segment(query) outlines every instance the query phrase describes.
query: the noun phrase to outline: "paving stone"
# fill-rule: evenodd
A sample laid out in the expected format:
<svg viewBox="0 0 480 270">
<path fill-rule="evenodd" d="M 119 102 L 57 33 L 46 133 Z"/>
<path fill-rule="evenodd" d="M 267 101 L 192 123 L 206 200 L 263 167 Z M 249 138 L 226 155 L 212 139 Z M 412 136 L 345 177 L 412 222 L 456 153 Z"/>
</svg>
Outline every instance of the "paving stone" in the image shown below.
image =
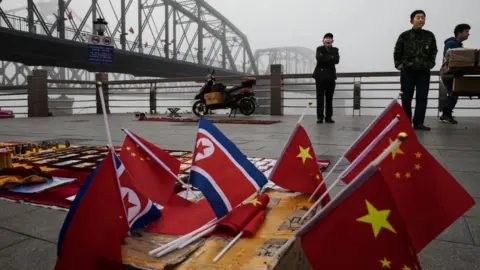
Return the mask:
<svg viewBox="0 0 480 270">
<path fill-rule="evenodd" d="M 49 270 L 54 269 L 56 258 L 56 245 L 36 239 L 30 239 L 23 241 L 4 249 L 0 250 L 0 269 L 5 270 L 28 270 L 32 269 L 39 270 Z"/>
<path fill-rule="evenodd" d="M 462 172 L 452 171 L 451 173 L 455 178 L 467 191 L 471 196 L 476 198 L 480 198 L 480 173 L 468 172 Z"/>
<path fill-rule="evenodd" d="M 440 234 L 437 238 L 438 240 L 442 240 L 451 242 L 455 242 L 465 244 L 474 244 L 473 238 L 469 228 L 466 221 L 464 217 L 461 217 L 458 219 Z"/>
<path fill-rule="evenodd" d="M 0 228 L 6 228 L 10 230 L 18 232 L 38 238 L 53 242 L 57 241 L 60 230 L 66 215 L 65 211 L 52 210 L 52 209 L 39 208 L 38 210 L 18 215 L 8 219 L 0 220 Z"/>
<path fill-rule="evenodd" d="M 467 224 L 473 239 L 475 245 L 480 246 L 480 218 L 470 217 L 465 217 L 466 224 Z"/>
<path fill-rule="evenodd" d="M 465 216 L 470 217 L 476 217 L 480 218 L 480 198 L 474 198 L 475 202 L 476 202 L 474 206 L 465 214 Z"/>
<path fill-rule="evenodd" d="M 24 235 L 20 234 L 7 230 L 0 228 L 0 250 L 1 250 L 11 245 L 25 240 L 29 238 L 28 237 Z"/>
<path fill-rule="evenodd" d="M 12 202 L 0 199 L 0 221 L 22 214 L 37 210 L 38 210 L 38 208 L 16 202 Z"/>
<path fill-rule="evenodd" d="M 480 269 L 480 246 L 461 244 L 437 240 L 433 240 L 419 255 L 419 259 L 423 270 L 467 270 Z"/>
</svg>

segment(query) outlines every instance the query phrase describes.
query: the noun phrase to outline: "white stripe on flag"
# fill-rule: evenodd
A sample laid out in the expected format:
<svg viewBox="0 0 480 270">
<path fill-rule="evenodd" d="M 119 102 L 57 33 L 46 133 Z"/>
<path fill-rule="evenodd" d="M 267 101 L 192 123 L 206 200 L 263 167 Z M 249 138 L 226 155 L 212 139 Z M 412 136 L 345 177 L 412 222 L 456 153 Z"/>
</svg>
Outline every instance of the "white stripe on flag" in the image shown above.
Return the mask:
<svg viewBox="0 0 480 270">
<path fill-rule="evenodd" d="M 229 212 L 230 211 L 232 210 L 232 207 L 228 199 L 221 189 L 217 184 L 215 181 L 206 171 L 199 167 L 195 166 L 191 166 L 191 171 L 194 171 L 200 174 L 206 178 L 215 190 L 219 195 Z"/>
<path fill-rule="evenodd" d="M 208 131 L 204 129 L 198 129 L 198 133 L 200 133 L 206 136 L 218 146 L 227 156 L 232 162 L 242 173 L 249 181 L 254 187 L 257 191 L 260 189 L 259 185 L 257 183 L 245 170 L 230 154 Z"/>
</svg>

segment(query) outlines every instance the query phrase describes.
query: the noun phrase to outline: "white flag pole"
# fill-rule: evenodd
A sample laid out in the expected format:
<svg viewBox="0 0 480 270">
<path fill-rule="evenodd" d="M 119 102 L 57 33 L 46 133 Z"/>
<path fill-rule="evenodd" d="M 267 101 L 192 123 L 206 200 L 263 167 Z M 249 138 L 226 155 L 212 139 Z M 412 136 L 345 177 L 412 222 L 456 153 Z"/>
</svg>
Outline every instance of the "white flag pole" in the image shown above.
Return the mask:
<svg viewBox="0 0 480 270">
<path fill-rule="evenodd" d="M 324 208 L 313 218 L 306 224 L 301 227 L 293 236 L 289 238 L 287 242 L 278 249 L 276 253 L 268 260 L 266 264 L 268 269 L 270 268 L 272 263 L 275 259 L 280 257 L 290 245 L 310 228 L 315 223 L 322 213 L 326 208 Z M 398 136 L 396 140 L 379 155 L 379 156 L 370 164 L 374 166 L 378 166 L 380 162 L 394 150 L 400 146 L 400 144 L 408 138 L 408 134 L 401 132 Z M 332 201 L 338 198 L 347 188 L 346 188 L 336 196 Z M 365 169 L 368 170 L 370 166 Z"/>
<path fill-rule="evenodd" d="M 337 167 L 345 157 L 351 149 L 357 145 L 360 140 L 364 138 L 365 134 L 371 130 L 376 122 L 382 117 L 383 117 L 388 110 L 396 103 L 398 103 L 397 99 L 392 99 L 392 100 L 389 104 L 367 127 L 351 145 L 337 161 L 327 174 L 324 179 L 327 180 L 331 174 Z M 308 201 L 310 202 L 313 198 L 320 188 L 322 184 L 319 184 L 312 195 L 310 197 Z M 337 180 L 335 184 L 338 183 Z"/>
<path fill-rule="evenodd" d="M 400 117 L 398 114 L 381 133 L 365 148 L 357 158 L 353 161 L 329 187 L 312 206 L 305 214 L 300 221 L 301 223 L 311 212 L 315 210 L 315 209 L 320 203 L 339 182 L 353 169 L 360 163 L 363 159 L 378 143 L 398 122 Z"/>
</svg>

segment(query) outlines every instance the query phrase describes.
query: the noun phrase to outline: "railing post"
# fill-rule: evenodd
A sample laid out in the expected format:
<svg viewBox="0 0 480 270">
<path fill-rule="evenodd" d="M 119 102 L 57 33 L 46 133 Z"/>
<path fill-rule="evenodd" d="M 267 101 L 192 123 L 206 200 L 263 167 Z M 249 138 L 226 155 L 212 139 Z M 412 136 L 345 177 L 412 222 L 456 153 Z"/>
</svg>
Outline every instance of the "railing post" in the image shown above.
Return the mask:
<svg viewBox="0 0 480 270">
<path fill-rule="evenodd" d="M 353 97 L 353 109 L 352 116 L 356 115 L 355 114 L 355 110 L 358 110 L 359 114 L 360 117 L 361 115 L 361 78 L 354 78 Z"/>
<path fill-rule="evenodd" d="M 272 64 L 270 67 L 271 71 L 270 80 L 270 85 L 271 89 L 270 94 L 270 115 L 283 115 L 283 99 L 282 82 L 283 66 L 279 64 Z"/>
<path fill-rule="evenodd" d="M 48 97 L 48 92 L 47 77 L 48 75 L 46 70 L 36 70 L 36 69 L 32 71 L 32 75 L 27 77 L 27 83 L 28 81 L 27 89 L 28 117 L 45 117 L 49 116 Z"/>
<path fill-rule="evenodd" d="M 102 82 L 102 88 L 107 114 L 110 114 L 109 105 L 109 94 L 108 77 L 108 73 L 97 73 L 96 72 L 95 77 L 96 82 Z M 103 114 L 103 112 L 101 104 L 100 95 L 98 89 L 98 84 L 96 84 L 96 94 L 95 92 L 96 100 L 96 113 L 99 114 Z"/>
<path fill-rule="evenodd" d="M 157 112 L 157 94 L 156 83 L 152 83 L 150 89 L 150 114 L 156 114 Z"/>
</svg>

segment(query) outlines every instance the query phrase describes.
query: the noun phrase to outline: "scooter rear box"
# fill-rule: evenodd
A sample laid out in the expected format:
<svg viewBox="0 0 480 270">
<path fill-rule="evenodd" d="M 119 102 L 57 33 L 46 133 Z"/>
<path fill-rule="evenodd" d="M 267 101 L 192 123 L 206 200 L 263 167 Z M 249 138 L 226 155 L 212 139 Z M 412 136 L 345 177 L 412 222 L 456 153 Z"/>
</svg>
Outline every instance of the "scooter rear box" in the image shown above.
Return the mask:
<svg viewBox="0 0 480 270">
<path fill-rule="evenodd" d="M 205 95 L 205 99 L 206 105 L 209 105 L 223 103 L 224 99 L 223 94 L 222 92 L 213 92 L 209 93 L 206 93 Z"/>
</svg>

